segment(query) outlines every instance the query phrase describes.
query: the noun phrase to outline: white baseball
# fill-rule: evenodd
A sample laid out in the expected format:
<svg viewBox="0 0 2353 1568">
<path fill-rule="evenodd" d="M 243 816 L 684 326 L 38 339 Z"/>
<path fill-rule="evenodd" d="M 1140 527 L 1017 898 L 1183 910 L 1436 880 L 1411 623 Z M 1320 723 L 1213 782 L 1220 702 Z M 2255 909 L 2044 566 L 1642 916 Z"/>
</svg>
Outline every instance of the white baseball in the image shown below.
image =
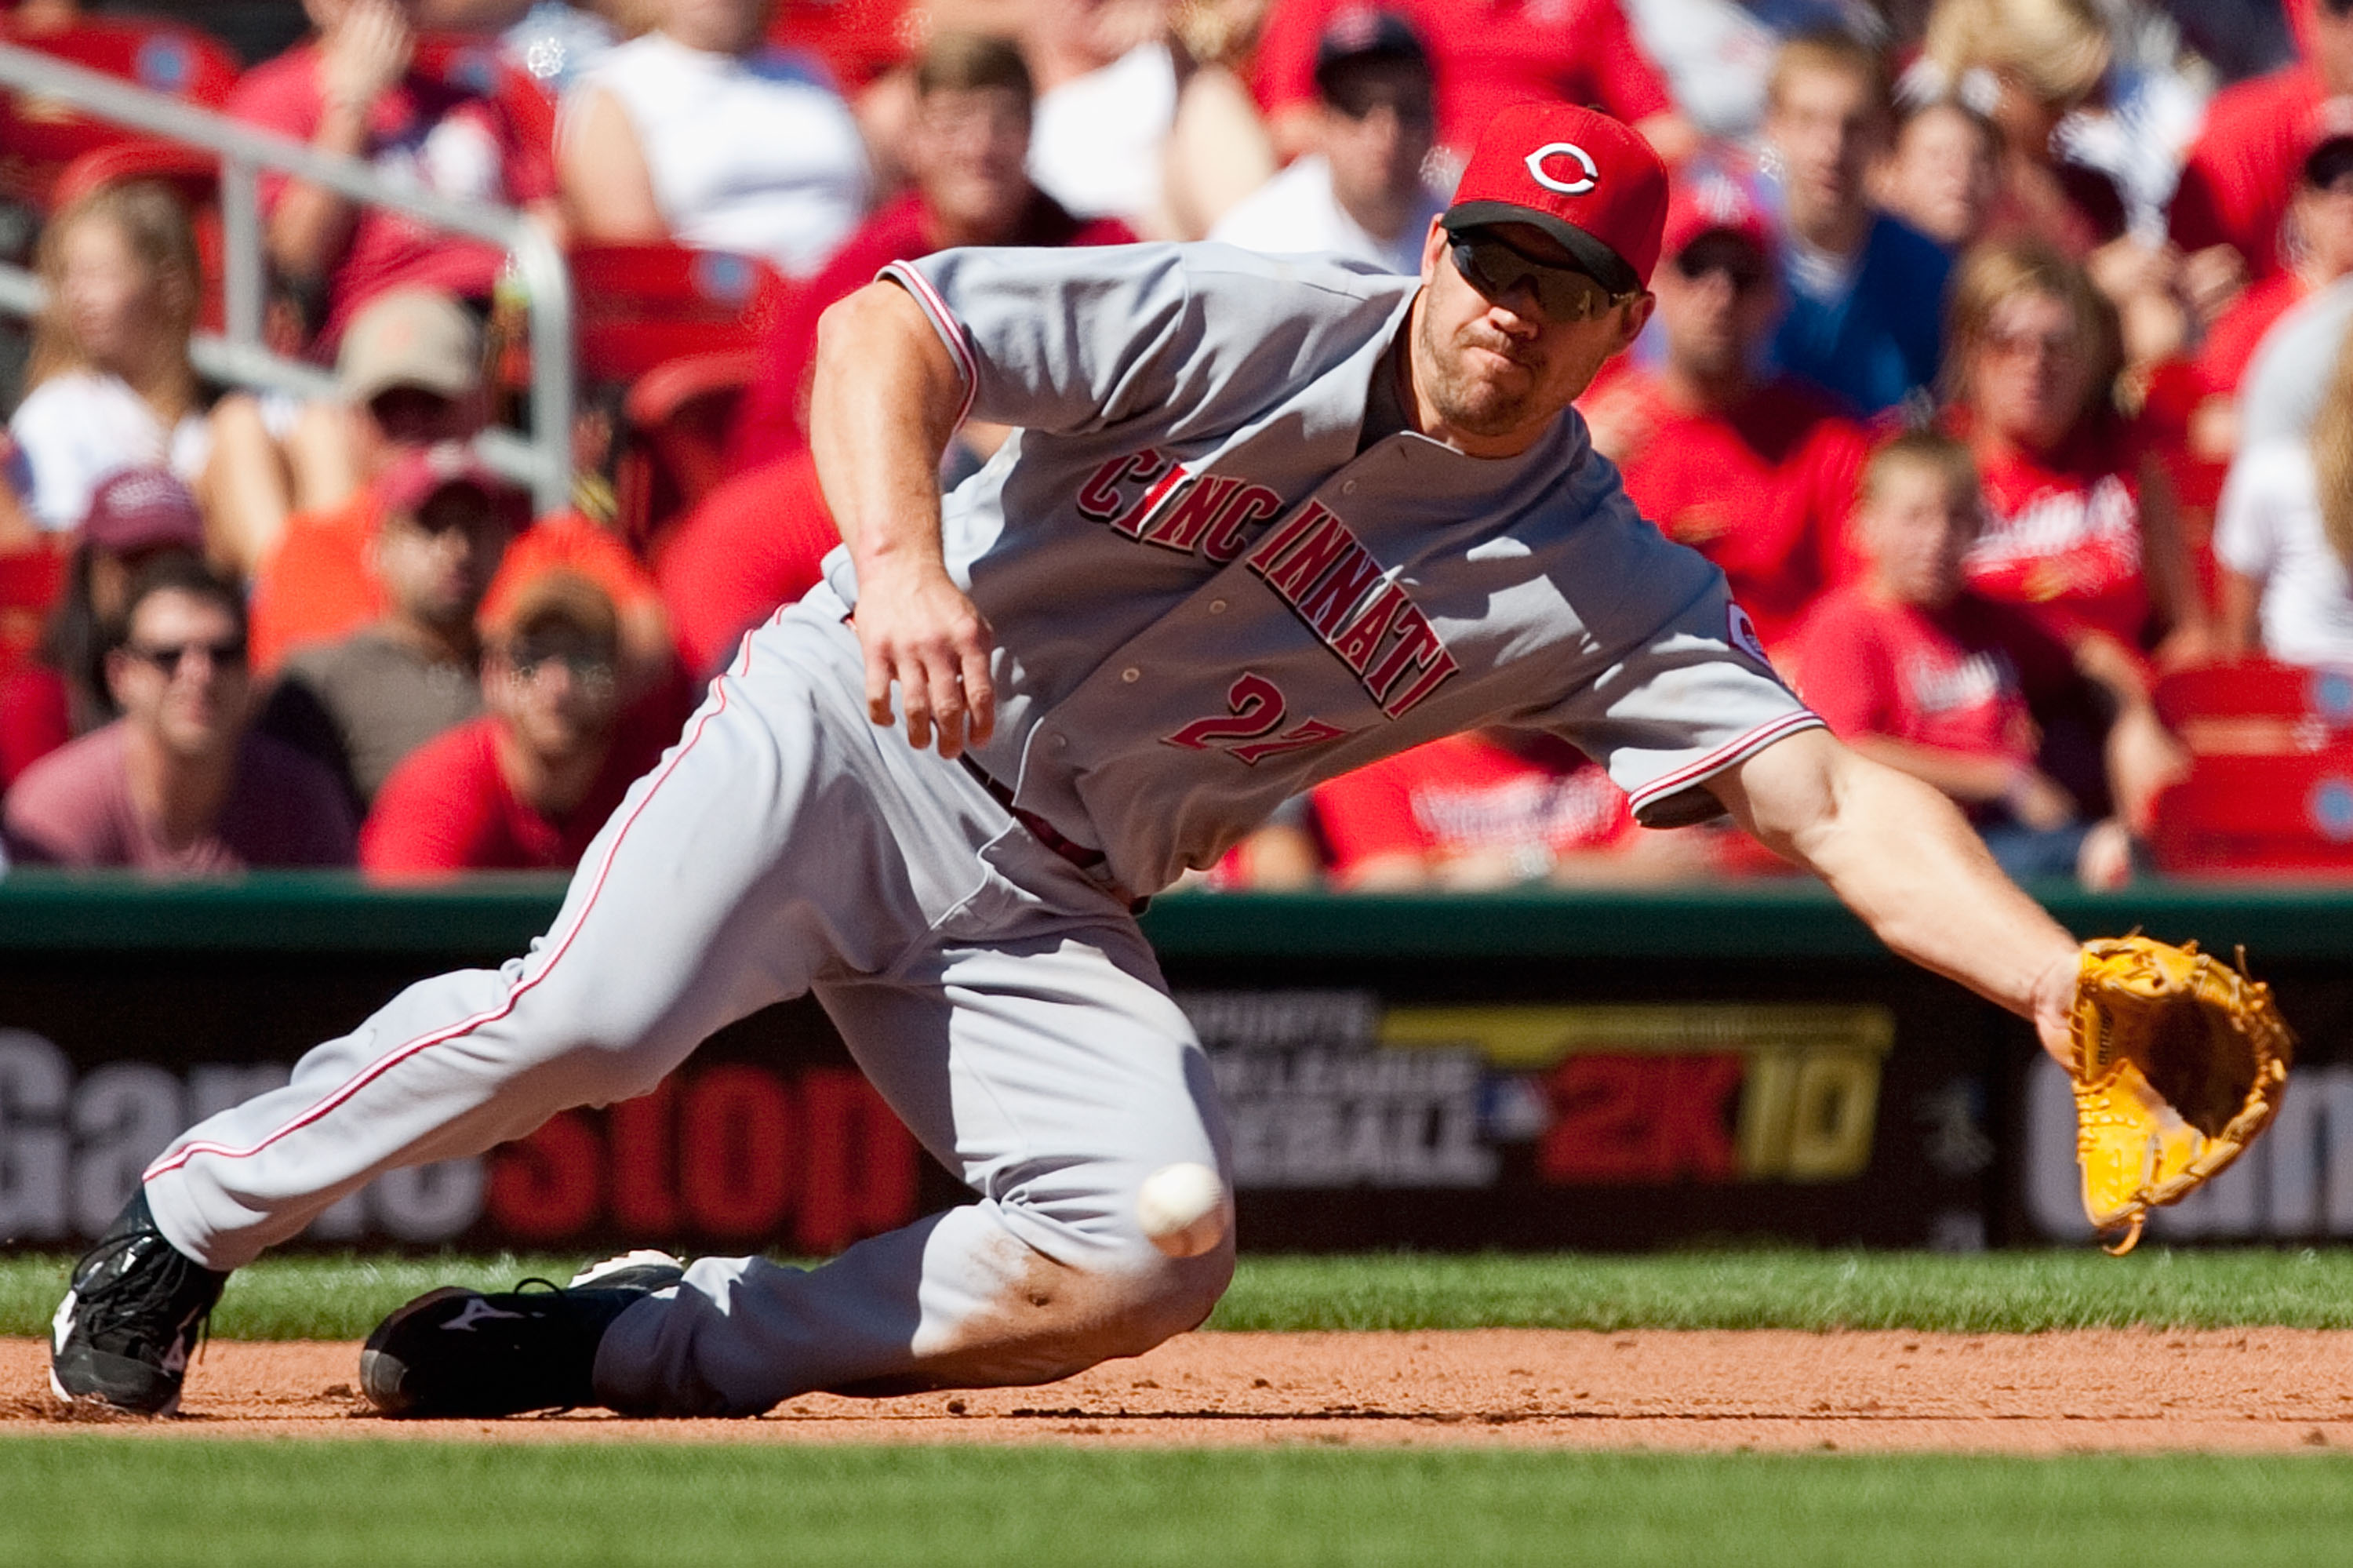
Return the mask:
<svg viewBox="0 0 2353 1568">
<path fill-rule="evenodd" d="M 1198 1162 L 1182 1162 L 1160 1168 L 1142 1181 L 1137 1197 L 1137 1218 L 1145 1234 L 1161 1252 L 1173 1257 L 1192 1257 L 1210 1251 L 1224 1239 L 1228 1224 L 1226 1192 L 1217 1172 Z"/>
</svg>

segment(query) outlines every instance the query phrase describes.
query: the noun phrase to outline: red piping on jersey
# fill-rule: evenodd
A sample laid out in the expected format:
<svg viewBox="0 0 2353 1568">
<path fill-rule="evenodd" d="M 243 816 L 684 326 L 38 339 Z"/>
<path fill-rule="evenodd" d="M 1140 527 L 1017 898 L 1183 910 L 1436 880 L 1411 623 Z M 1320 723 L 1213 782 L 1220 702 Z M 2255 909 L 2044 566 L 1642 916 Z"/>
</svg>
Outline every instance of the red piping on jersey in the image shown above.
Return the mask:
<svg viewBox="0 0 2353 1568">
<path fill-rule="evenodd" d="M 965 391 L 955 424 L 960 428 L 971 410 L 977 390 L 977 363 L 960 323 L 931 282 L 912 266 L 896 264 L 885 270 L 890 276 L 905 285 L 929 317 L 957 363 Z"/>
<path fill-rule="evenodd" d="M 453 1026 L 406 1042 L 376 1058 L 317 1104 L 244 1150 L 206 1142 L 188 1143 L 158 1160 L 142 1174 L 142 1184 L 177 1169 L 199 1153 L 233 1160 L 251 1158 L 282 1139 L 319 1119 L 389 1070 L 425 1050 L 463 1036 L 510 1013 L 521 997 L 545 979 L 563 957 L 591 913 L 628 830 L 709 726 L 727 706 L 727 690 L 723 683 L 716 686 L 719 702 L 702 715 L 690 736 L 660 771 L 617 834 L 599 864 L 587 899 L 543 966 L 535 973 L 517 982 L 501 1005 L 469 1018 Z M 752 648 L 747 637 L 736 678 L 747 674 Z"/>
<path fill-rule="evenodd" d="M 1638 811 L 1642 805 L 1681 789 L 1717 771 L 1763 745 L 1803 729 L 1824 726 L 1824 721 L 1809 710 L 1800 710 L 1765 723 L 1632 794 L 1630 804 Z"/>
</svg>

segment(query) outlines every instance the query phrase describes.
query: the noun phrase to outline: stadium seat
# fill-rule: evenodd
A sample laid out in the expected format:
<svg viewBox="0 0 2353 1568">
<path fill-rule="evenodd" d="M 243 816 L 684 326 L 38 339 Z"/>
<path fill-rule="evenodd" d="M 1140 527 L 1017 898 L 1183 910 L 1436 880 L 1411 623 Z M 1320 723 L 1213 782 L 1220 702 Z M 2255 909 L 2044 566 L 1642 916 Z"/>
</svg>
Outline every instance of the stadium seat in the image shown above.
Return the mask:
<svg viewBox="0 0 2353 1568">
<path fill-rule="evenodd" d="M 85 16 L 65 29 L 35 36 L 0 13 L 0 39 L 211 108 L 225 104 L 240 71 L 235 57 L 221 43 L 185 25 L 156 19 Z M 84 116 L 63 102 L 29 94 L 0 93 L 0 196 L 47 211 L 56 204 L 55 185 L 65 168 L 77 158 L 96 148 L 140 139 L 136 132 Z"/>
<path fill-rule="evenodd" d="M 2353 744 L 2353 670 L 2294 666 L 2255 659 L 2179 671 L 2160 681 L 2152 695 L 2160 718 L 2197 755 L 2307 755 L 2338 745 Z"/>
<path fill-rule="evenodd" d="M 2305 754 L 2225 754 L 2197 757 L 2188 779 L 2159 796 L 2148 847 L 2158 870 L 2176 875 L 2322 874 L 2353 875 L 2353 745 L 2339 744 Z"/>
<path fill-rule="evenodd" d="M 429 34 L 417 38 L 411 69 L 423 76 L 455 84 L 475 96 L 497 100 L 522 135 L 552 159 L 555 131 L 555 105 L 537 79 L 500 54 L 495 40 L 464 35 Z"/>
<path fill-rule="evenodd" d="M 764 329 L 781 308 L 789 285 L 771 264 L 758 259 L 720 251 L 700 251 L 668 244 L 580 246 L 570 254 L 579 336 L 580 376 L 584 383 L 634 383 L 657 366 L 677 358 L 753 351 Z"/>
</svg>

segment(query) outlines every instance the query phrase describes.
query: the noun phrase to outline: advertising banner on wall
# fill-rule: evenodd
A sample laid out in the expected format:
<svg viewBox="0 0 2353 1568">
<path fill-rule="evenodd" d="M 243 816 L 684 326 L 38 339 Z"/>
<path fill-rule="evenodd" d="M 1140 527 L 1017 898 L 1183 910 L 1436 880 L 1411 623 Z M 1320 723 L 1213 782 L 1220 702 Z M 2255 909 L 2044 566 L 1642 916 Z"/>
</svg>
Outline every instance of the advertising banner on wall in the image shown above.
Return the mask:
<svg viewBox="0 0 2353 1568">
<path fill-rule="evenodd" d="M 1172 988 L 1205 1044 L 1230 1129 L 1243 1245 L 1257 1250 L 1413 1247 L 1637 1249 L 1769 1242 L 1960 1248 L 2084 1242 L 2066 1084 L 2016 1020 L 1833 927 L 1818 905 L 1733 902 L 1702 921 L 1651 903 L 1526 905 L 1328 900 L 1283 906 L 1192 899 L 1154 931 Z M 216 894 L 166 919 L 148 894 L 17 911 L 31 881 L 0 884 L 0 1243 L 67 1250 L 104 1226 L 148 1160 L 185 1126 L 285 1078 L 307 1045 L 342 1033 L 416 978 L 512 952 L 546 916 L 491 906 L 408 907 L 353 893 L 314 916 L 308 891 L 259 903 Z M 482 1157 L 389 1174 L 325 1213 L 305 1238 L 318 1246 L 508 1246 L 585 1251 L 626 1245 L 820 1255 L 965 1198 L 858 1072 L 819 1009 L 805 1001 L 770 1009 L 721 1032 L 651 1096 L 602 1109 L 572 1111 Z M 2261 967 L 2303 1040 L 2282 1118 L 2247 1161 L 2195 1200 L 2155 1217 L 2153 1241 L 2292 1243 L 2353 1236 L 2353 976 L 2324 938 L 2325 908 L 2276 913 Z M 2211 916 L 2227 930 L 2251 924 L 2235 905 Z M 2103 927 L 2140 923 L 2139 911 L 2101 912 Z"/>
<path fill-rule="evenodd" d="M 1315 985 L 1267 986 L 1188 963 L 1176 987 L 1208 1052 L 1229 1125 L 1243 1241 L 1252 1248 L 1635 1246 L 1777 1239 L 1971 1247 L 1988 1239 L 1989 1140 L 1982 1022 L 1933 983 L 1857 988 L 1880 1001 L 1784 1000 L 1724 974 L 1710 995 L 1660 1000 L 1590 984 L 1483 987 L 1475 972 L 1454 971 L 1439 986 L 1369 965 L 1318 972 Z M 596 1247 L 645 1245 L 823 1255 L 965 1197 L 856 1070 L 820 1010 L 806 1001 L 770 1009 L 721 1033 L 652 1095 L 600 1110 L 573 1110 L 488 1155 L 388 1174 L 322 1215 L 305 1238 L 320 1245 Z M 0 969 L 0 1239 L 69 1247 L 102 1229 L 147 1161 L 184 1126 L 286 1078 L 302 1044 L 348 1028 L 417 963 L 314 955 L 283 965 L 259 958 L 144 955 L 136 964 L 52 958 Z"/>
</svg>

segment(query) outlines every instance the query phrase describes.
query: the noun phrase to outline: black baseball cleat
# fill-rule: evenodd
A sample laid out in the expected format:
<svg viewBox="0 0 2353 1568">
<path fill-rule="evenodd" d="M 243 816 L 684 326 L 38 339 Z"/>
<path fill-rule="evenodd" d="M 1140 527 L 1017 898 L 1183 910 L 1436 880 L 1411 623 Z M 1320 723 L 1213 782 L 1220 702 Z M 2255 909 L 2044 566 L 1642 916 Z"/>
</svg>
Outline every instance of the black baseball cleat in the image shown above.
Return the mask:
<svg viewBox="0 0 2353 1568">
<path fill-rule="evenodd" d="M 596 1351 L 607 1329 L 628 1306 L 682 1279 L 683 1265 L 670 1255 L 641 1249 L 584 1270 L 562 1288 L 546 1280 L 525 1280 L 512 1292 L 487 1293 L 459 1287 L 440 1287 L 417 1298 L 388 1316 L 367 1339 L 361 1356 L 361 1388 L 382 1415 L 415 1418 L 491 1417 L 597 1404 L 591 1381 Z"/>
<path fill-rule="evenodd" d="M 53 1318 L 50 1387 L 58 1397 L 70 1403 L 97 1404 L 141 1414 L 168 1415 L 177 1409 L 187 1360 L 228 1276 L 205 1267 L 174 1249 L 155 1227 L 142 1189 L 136 1192 L 104 1235 L 75 1266 L 70 1286 Z"/>
</svg>

